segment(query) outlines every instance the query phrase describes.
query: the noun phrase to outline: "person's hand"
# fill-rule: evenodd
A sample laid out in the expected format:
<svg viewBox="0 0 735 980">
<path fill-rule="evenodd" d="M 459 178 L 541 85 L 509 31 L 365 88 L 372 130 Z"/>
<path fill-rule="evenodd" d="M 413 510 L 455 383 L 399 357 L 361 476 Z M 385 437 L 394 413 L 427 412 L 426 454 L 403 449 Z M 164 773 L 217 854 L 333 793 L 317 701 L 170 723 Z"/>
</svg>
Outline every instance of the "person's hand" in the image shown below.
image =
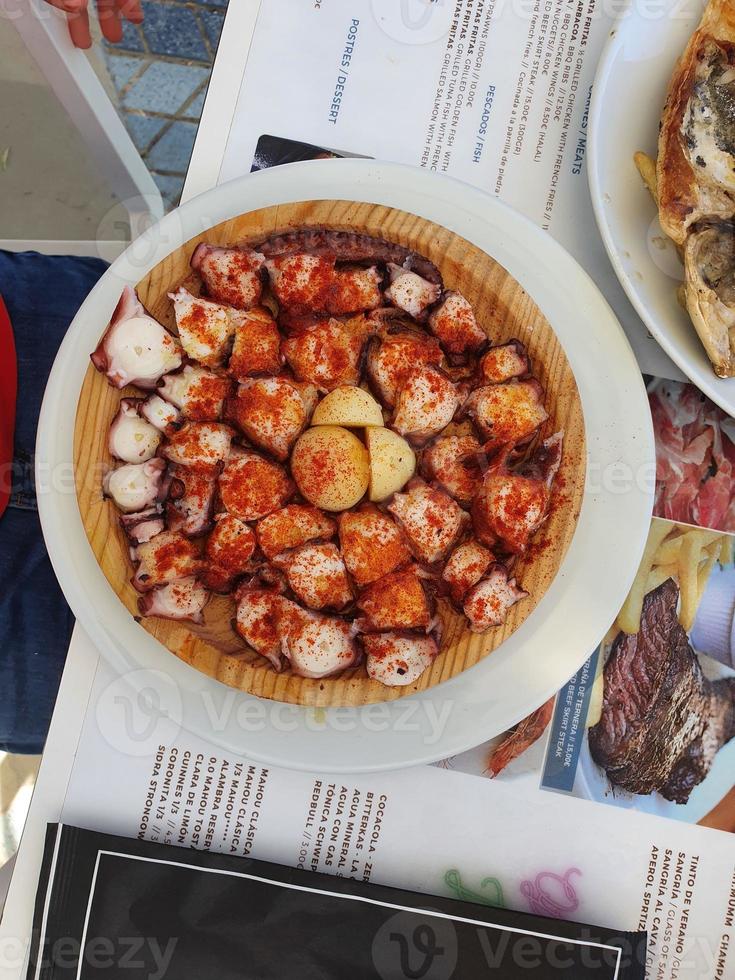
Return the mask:
<svg viewBox="0 0 735 980">
<path fill-rule="evenodd" d="M 140 0 L 46 0 L 53 6 L 66 13 L 70 36 L 75 46 L 81 48 L 89 48 L 92 44 L 89 20 L 89 8 L 92 3 L 96 3 L 97 12 L 103 36 L 112 43 L 118 43 L 122 38 L 122 18 L 134 23 L 142 23 L 143 17 Z"/>
</svg>

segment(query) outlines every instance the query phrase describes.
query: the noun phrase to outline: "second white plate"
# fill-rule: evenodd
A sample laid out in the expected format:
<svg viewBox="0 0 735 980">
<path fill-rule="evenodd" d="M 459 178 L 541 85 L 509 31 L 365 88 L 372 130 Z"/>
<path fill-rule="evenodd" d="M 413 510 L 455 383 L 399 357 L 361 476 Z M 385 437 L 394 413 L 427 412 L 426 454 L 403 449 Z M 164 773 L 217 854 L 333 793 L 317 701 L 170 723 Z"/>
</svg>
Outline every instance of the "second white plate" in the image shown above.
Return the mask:
<svg viewBox="0 0 735 980">
<path fill-rule="evenodd" d="M 698 387 L 729 414 L 735 416 L 735 379 L 718 379 L 685 310 L 678 304 L 676 290 L 683 278 L 683 268 L 673 245 L 661 230 L 653 201 L 634 165 L 633 154 L 640 149 L 655 157 L 659 122 L 670 77 L 678 59 L 702 16 L 703 0 L 667 0 L 661 5 L 642 4 L 632 0 L 616 25 L 601 58 L 594 84 L 590 113 L 589 178 L 591 194 L 599 229 L 619 280 L 644 323 L 669 356 Z"/>
</svg>

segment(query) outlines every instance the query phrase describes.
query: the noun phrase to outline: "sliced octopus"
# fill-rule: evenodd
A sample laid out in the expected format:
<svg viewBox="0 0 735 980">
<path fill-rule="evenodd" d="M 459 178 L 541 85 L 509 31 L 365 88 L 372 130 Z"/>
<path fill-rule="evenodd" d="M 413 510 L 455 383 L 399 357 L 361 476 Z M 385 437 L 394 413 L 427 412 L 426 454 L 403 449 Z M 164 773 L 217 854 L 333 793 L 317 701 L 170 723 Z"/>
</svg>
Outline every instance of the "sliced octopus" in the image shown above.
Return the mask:
<svg viewBox="0 0 735 980">
<path fill-rule="evenodd" d="M 233 629 L 247 647 L 276 669 L 318 681 L 363 664 L 367 677 L 387 686 L 414 685 L 440 654 L 437 603 L 450 602 L 476 633 L 497 628 L 527 593 L 515 577 L 516 562 L 549 514 L 554 477 L 561 461 L 562 434 L 543 439 L 547 418 L 544 389 L 533 375 L 529 354 L 518 339 L 494 344 L 463 294 L 446 288 L 434 264 L 402 246 L 347 232 L 320 229 L 283 234 L 254 245 L 199 244 L 190 260 L 195 277 L 170 293 L 178 337 L 149 315 L 128 287 L 92 360 L 113 386 L 136 385 L 142 396 L 122 398 L 107 437 L 112 462 L 102 488 L 115 505 L 129 545 L 140 615 L 203 623 L 211 593 L 233 597 Z M 291 454 L 321 399 L 336 388 L 360 385 L 372 389 L 394 438 L 405 436 L 417 449 L 422 477 L 405 475 L 399 491 L 331 513 L 303 498 L 292 475 Z M 703 237 L 695 260 L 718 303 L 730 304 L 728 261 L 718 261 L 716 242 Z"/>
</svg>

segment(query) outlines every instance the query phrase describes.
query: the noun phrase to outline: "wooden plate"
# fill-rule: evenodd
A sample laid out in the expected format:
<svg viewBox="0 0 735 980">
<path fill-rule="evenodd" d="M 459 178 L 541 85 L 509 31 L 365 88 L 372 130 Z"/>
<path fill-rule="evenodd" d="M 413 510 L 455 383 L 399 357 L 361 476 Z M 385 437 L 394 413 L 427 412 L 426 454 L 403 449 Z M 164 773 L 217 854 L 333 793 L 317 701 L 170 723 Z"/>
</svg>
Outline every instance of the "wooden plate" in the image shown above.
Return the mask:
<svg viewBox="0 0 735 980">
<path fill-rule="evenodd" d="M 193 283 L 188 260 L 200 241 L 225 245 L 258 240 L 295 228 L 319 227 L 362 232 L 404 245 L 431 259 L 440 269 L 446 287 L 460 290 L 472 304 L 479 322 L 497 344 L 516 336 L 529 348 L 535 373 L 545 388 L 549 417 L 542 434 L 564 430 L 564 455 L 555 486 L 551 512 L 527 558 L 520 560 L 516 570 L 519 581 L 531 596 L 512 608 L 505 625 L 481 636 L 470 632 L 465 619 L 440 601 L 439 611 L 444 627 L 441 655 L 414 685 L 390 689 L 368 678 L 362 666 L 334 678 L 314 680 L 276 672 L 263 658 L 246 648 L 231 628 L 235 605 L 230 597 L 214 596 L 205 609 L 205 624 L 198 626 L 153 618 L 140 619 L 140 625 L 186 663 L 223 683 L 258 696 L 290 703 L 315 706 L 359 705 L 401 698 L 452 678 L 493 652 L 530 615 L 558 571 L 574 533 L 584 487 L 586 454 L 581 403 L 572 371 L 553 330 L 533 300 L 501 265 L 464 239 L 431 222 L 394 208 L 346 201 L 308 201 L 261 209 L 230 219 L 190 240 L 157 265 L 137 286 L 138 295 L 151 314 L 168 327 L 176 329 L 168 293 L 184 282 Z M 110 585 L 133 616 L 138 616 L 137 593 L 130 584 L 132 572 L 127 545 L 114 506 L 101 495 L 101 477 L 112 462 L 107 449 L 108 428 L 121 398 L 139 394 L 135 389 L 114 390 L 89 364 L 76 414 L 74 454 L 78 502 L 88 540 Z"/>
</svg>

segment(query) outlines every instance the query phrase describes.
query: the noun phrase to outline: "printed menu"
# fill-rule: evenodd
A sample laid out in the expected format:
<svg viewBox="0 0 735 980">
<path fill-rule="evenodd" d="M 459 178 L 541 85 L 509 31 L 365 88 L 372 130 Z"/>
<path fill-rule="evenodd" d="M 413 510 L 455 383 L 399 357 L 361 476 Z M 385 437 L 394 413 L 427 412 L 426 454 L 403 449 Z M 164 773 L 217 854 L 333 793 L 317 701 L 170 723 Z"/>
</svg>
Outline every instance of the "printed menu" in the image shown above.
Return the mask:
<svg viewBox="0 0 735 980">
<path fill-rule="evenodd" d="M 287 0 L 270 0 L 260 6 L 219 177 L 222 182 L 263 167 L 326 155 L 367 157 L 409 164 L 457 178 L 486 190 L 529 217 L 570 251 L 596 282 L 618 315 L 645 372 L 679 378 L 680 374 L 643 327 L 615 277 L 596 226 L 586 176 L 589 112 L 593 79 L 601 51 L 619 11 L 617 4 L 590 0 L 315 0 L 297 4 Z"/>
<path fill-rule="evenodd" d="M 494 780 L 436 766 L 359 777 L 288 771 L 259 764 L 178 730 L 171 719 L 145 705 L 103 661 L 99 666 L 60 820 L 75 826 L 179 846 L 245 856 L 329 874 L 571 920 L 602 922 L 612 929 L 649 931 L 647 977 L 693 979 L 733 977 L 735 934 L 735 849 L 732 835 L 631 811 L 622 820 L 615 808 L 539 790 L 532 771 Z"/>
</svg>

